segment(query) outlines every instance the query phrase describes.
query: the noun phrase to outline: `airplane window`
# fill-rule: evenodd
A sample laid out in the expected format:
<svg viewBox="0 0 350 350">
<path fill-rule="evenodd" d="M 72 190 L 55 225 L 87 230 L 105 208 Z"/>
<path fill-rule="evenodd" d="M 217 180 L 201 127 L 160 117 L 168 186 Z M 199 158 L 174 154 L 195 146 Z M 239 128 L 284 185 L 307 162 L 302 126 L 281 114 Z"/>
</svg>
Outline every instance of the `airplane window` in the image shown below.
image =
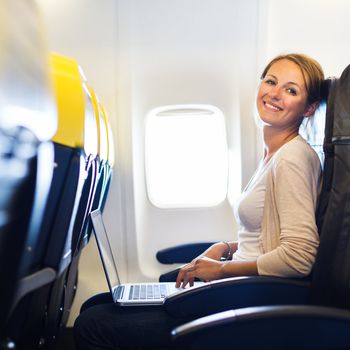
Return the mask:
<svg viewBox="0 0 350 350">
<path fill-rule="evenodd" d="M 228 177 L 228 154 L 225 122 L 223 114 L 219 109 L 213 106 L 193 105 L 170 106 L 158 108 L 151 111 L 146 118 L 145 133 L 145 162 L 147 193 L 152 205 L 162 208 L 208 207 L 217 205 L 226 198 Z"/>
</svg>

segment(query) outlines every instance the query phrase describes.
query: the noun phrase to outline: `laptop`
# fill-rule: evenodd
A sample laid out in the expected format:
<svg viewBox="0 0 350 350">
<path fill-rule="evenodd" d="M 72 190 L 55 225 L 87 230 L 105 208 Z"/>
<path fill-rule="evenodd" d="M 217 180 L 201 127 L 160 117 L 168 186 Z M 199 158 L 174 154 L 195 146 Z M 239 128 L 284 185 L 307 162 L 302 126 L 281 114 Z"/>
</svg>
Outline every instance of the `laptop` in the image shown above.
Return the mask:
<svg viewBox="0 0 350 350">
<path fill-rule="evenodd" d="M 175 288 L 175 282 L 138 283 L 121 284 L 112 252 L 109 239 L 108 237 L 100 210 L 96 210 L 91 212 L 90 216 L 92 221 L 93 229 L 102 263 L 106 276 L 108 285 L 114 302 L 123 306 L 159 305 L 163 304 L 165 298 L 176 293 L 181 293 L 188 289 L 179 288 Z M 192 288 L 204 284 L 204 282 L 195 282 Z"/>
</svg>

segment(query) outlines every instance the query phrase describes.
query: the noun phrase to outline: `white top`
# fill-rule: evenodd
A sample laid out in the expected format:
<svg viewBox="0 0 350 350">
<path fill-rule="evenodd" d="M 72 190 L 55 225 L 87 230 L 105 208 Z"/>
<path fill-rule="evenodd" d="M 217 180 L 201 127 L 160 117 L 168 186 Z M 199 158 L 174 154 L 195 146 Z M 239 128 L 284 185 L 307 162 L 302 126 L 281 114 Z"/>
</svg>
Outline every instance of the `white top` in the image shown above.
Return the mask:
<svg viewBox="0 0 350 350">
<path fill-rule="evenodd" d="M 242 260 L 256 258 L 262 254 L 261 244 L 259 239 L 261 232 L 261 228 L 265 198 L 266 188 L 266 181 L 267 171 L 272 161 L 268 161 L 265 165 L 263 160 L 262 160 L 257 170 L 235 204 L 234 209 L 235 218 L 240 227 L 238 233 L 238 250 L 232 255 L 232 260 Z"/>
</svg>

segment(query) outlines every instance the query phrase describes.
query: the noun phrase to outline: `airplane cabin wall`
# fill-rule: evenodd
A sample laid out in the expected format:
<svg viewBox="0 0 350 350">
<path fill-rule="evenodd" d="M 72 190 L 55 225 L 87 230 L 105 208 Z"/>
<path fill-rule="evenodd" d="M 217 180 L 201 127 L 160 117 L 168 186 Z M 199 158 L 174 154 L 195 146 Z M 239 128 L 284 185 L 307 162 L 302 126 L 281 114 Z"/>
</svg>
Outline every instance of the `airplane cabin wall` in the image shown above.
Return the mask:
<svg viewBox="0 0 350 350">
<path fill-rule="evenodd" d="M 243 45 L 257 41 L 257 1 L 186 1 L 166 2 L 159 0 L 150 2 L 128 1 L 120 2 L 118 10 L 119 26 L 118 52 L 122 53 L 118 68 L 120 83 L 126 89 L 124 97 L 119 99 L 119 108 L 123 110 L 116 118 L 130 121 L 123 130 L 124 136 L 121 153 L 133 162 L 124 165 L 128 177 L 122 178 L 124 212 L 128 262 L 128 280 L 156 280 L 160 272 L 170 268 L 156 263 L 155 254 L 159 249 L 184 242 L 207 240 L 235 239 L 236 225 L 229 200 L 211 208 L 175 209 L 160 209 L 151 204 L 148 198 L 145 185 L 144 154 L 144 131 L 145 119 L 149 111 L 160 106 L 183 104 L 209 104 L 218 107 L 223 113 L 226 120 L 228 143 L 231 158 L 230 191 L 233 198 L 241 191 L 241 177 L 245 184 L 256 165 L 256 132 L 253 116 L 254 95 L 245 95 L 247 89 L 256 85 L 256 45 Z M 245 173 L 240 173 L 241 163 Z M 241 130 L 245 137 L 241 137 Z"/>
<path fill-rule="evenodd" d="M 321 1 L 315 0 L 310 0 L 306 1 L 300 0 L 266 0 L 265 7 L 266 14 L 264 18 L 266 34 L 266 41 L 264 44 L 264 55 L 266 59 L 262 61 L 261 70 L 267 60 L 283 52 L 303 52 L 313 57 L 319 61 L 325 72 L 326 76 L 339 76 L 341 73 L 350 62 L 350 48 L 347 43 L 349 31 L 350 2 L 346 0 L 325 0 Z"/>
</svg>

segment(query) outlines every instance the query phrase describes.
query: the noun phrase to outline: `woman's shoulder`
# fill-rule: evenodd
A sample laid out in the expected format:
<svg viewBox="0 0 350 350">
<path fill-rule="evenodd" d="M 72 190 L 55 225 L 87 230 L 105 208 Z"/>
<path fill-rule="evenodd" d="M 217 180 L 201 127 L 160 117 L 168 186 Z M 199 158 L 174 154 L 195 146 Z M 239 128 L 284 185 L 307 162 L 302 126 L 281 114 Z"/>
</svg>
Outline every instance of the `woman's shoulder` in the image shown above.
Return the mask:
<svg viewBox="0 0 350 350">
<path fill-rule="evenodd" d="M 319 158 L 316 152 L 306 141 L 302 136 L 298 135 L 293 139 L 285 144 L 276 152 L 274 162 L 276 164 L 284 161 L 288 163 L 303 164 L 311 166 L 319 166 L 320 164 Z"/>
</svg>

